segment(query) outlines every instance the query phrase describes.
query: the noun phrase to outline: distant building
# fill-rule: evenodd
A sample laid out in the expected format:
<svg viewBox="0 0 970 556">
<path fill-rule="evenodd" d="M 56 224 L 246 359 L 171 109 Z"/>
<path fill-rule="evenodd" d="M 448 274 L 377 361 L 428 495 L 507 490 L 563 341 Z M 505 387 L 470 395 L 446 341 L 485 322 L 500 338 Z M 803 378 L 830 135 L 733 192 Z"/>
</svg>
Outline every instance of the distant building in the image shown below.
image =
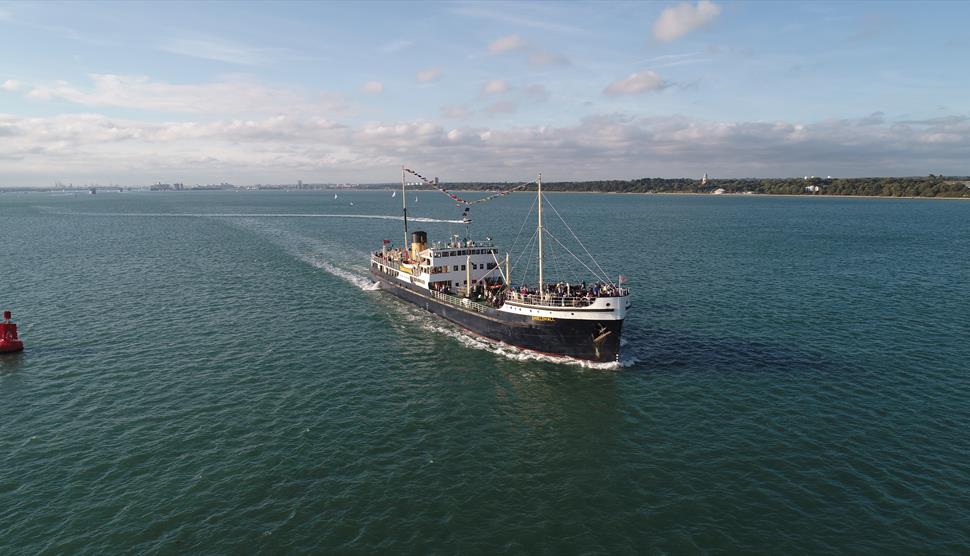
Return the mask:
<svg viewBox="0 0 970 556">
<path fill-rule="evenodd" d="M 705 173 L 701 181 L 701 186 L 705 186 L 708 184 L 709 178 L 707 173 Z"/>
<path fill-rule="evenodd" d="M 821 188 L 817 185 L 809 185 L 811 186 L 807 186 L 804 188 L 805 192 L 815 193 L 819 192 Z"/>
<path fill-rule="evenodd" d="M 722 188 L 716 188 L 712 193 L 712 194 L 717 195 L 722 195 L 726 193 L 726 190 Z"/>
</svg>

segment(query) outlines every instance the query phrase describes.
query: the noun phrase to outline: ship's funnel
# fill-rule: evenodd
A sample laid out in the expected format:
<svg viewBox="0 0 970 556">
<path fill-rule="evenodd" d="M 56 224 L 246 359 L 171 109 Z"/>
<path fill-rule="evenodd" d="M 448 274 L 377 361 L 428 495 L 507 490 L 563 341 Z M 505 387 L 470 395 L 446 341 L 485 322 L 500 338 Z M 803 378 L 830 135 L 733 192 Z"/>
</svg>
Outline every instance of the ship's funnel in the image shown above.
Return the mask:
<svg viewBox="0 0 970 556">
<path fill-rule="evenodd" d="M 419 253 L 427 248 L 427 234 L 423 231 L 416 231 L 412 233 L 411 258 L 416 261 L 418 260 Z"/>
</svg>

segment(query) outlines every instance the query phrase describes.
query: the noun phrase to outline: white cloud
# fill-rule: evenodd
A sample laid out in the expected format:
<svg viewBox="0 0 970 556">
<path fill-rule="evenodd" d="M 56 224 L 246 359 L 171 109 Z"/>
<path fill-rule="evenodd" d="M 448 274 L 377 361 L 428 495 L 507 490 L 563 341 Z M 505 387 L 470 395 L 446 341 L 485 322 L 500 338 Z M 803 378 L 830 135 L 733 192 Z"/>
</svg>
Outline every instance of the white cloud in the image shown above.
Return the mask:
<svg viewBox="0 0 970 556">
<path fill-rule="evenodd" d="M 704 172 L 723 177 L 825 175 L 924 175 L 928 173 L 965 174 L 965 154 L 970 148 L 970 118 L 962 116 L 924 120 L 873 122 L 871 117 L 813 122 L 760 122 L 699 120 L 683 117 L 638 117 L 620 114 L 592 116 L 566 126 L 444 126 L 432 121 L 377 122 L 348 126 L 327 118 L 279 115 L 261 118 L 206 121 L 150 122 L 79 113 L 36 119 L 0 113 L 0 132 L 5 146 L 0 152 L 0 186 L 48 185 L 55 180 L 144 184 L 175 177 L 188 183 L 215 181 L 278 183 L 297 179 L 371 181 L 387 181 L 400 171 L 401 159 L 416 160 L 443 177 L 473 180 L 511 178 L 509 172 L 526 174 L 538 166 L 557 168 L 554 180 L 700 175 Z M 506 105 L 493 108 L 498 115 L 514 107 Z"/>
<path fill-rule="evenodd" d="M 522 50 L 528 48 L 528 42 L 518 35 L 509 35 L 498 38 L 488 45 L 489 52 L 493 54 L 499 54 Z"/>
<path fill-rule="evenodd" d="M 369 94 L 377 94 L 383 92 L 384 86 L 382 82 L 374 80 L 365 83 L 362 87 L 362 91 Z"/>
<path fill-rule="evenodd" d="M 493 103 L 485 108 L 485 112 L 492 115 L 513 113 L 517 110 L 517 106 L 513 101 L 504 100 Z"/>
<path fill-rule="evenodd" d="M 527 41 L 518 35 L 509 35 L 497 39 L 488 45 L 488 49 L 491 54 L 517 53 L 526 57 L 530 66 L 539 67 L 554 65 L 567 65 L 571 62 L 563 55 L 551 52 L 532 45 Z"/>
<path fill-rule="evenodd" d="M 534 66 L 561 65 L 567 65 L 570 63 L 568 59 L 561 55 L 542 50 L 537 50 L 529 54 L 529 63 Z"/>
<path fill-rule="evenodd" d="M 460 119 L 466 117 L 468 114 L 468 108 L 464 106 L 456 105 L 448 105 L 441 108 L 442 117 L 450 119 Z"/>
<path fill-rule="evenodd" d="M 700 0 L 696 5 L 686 2 L 664 9 L 653 27 L 653 38 L 661 42 L 668 42 L 679 38 L 696 29 L 707 25 L 714 21 L 722 11 L 721 7 L 707 0 Z"/>
<path fill-rule="evenodd" d="M 504 80 L 497 79 L 499 80 L 491 80 L 486 83 L 485 84 L 482 89 L 482 94 L 485 95 L 499 94 L 507 92 L 509 89 L 508 83 Z"/>
<path fill-rule="evenodd" d="M 326 112 L 345 108 L 345 104 L 338 96 L 330 94 L 308 95 L 296 90 L 279 89 L 241 80 L 231 80 L 199 84 L 175 84 L 153 80 L 143 76 L 129 76 L 109 74 L 91 74 L 92 87 L 80 87 L 64 81 L 57 81 L 52 84 L 34 86 L 27 94 L 28 98 L 40 101 L 57 99 L 92 107 L 112 107 L 183 113 L 213 113 L 218 114 L 241 113 L 293 112 L 297 111 Z"/>
<path fill-rule="evenodd" d="M 657 73 L 651 70 L 641 72 L 632 74 L 625 78 L 614 82 L 607 86 L 603 93 L 609 95 L 620 95 L 639 94 L 652 91 L 657 91 L 666 88 L 669 84 L 664 81 Z"/>
<path fill-rule="evenodd" d="M 440 68 L 434 67 L 433 68 L 429 68 L 417 72 L 416 77 L 417 81 L 422 82 L 430 82 L 435 80 L 441 76 L 442 72 Z"/>
<path fill-rule="evenodd" d="M 512 12 L 516 7 L 521 8 L 528 5 L 520 5 L 516 6 L 511 4 L 491 3 L 498 9 L 490 9 L 468 4 L 460 5 L 452 10 L 453 12 L 464 16 L 495 21 L 507 25 L 523 26 L 561 33 L 580 35 L 590 35 L 590 29 L 563 24 L 552 21 L 548 13 L 538 16 L 519 15 Z"/>
<path fill-rule="evenodd" d="M 20 89 L 22 84 L 16 80 L 8 79 L 3 82 L 0 86 L 0 90 L 9 91 L 16 91 Z"/>
<path fill-rule="evenodd" d="M 238 43 L 214 37 L 197 37 L 187 38 L 183 37 L 169 40 L 160 45 L 159 49 L 163 51 L 184 56 L 232 64 L 254 66 L 272 63 L 275 59 L 287 52 L 285 49 L 252 47 Z"/>
</svg>

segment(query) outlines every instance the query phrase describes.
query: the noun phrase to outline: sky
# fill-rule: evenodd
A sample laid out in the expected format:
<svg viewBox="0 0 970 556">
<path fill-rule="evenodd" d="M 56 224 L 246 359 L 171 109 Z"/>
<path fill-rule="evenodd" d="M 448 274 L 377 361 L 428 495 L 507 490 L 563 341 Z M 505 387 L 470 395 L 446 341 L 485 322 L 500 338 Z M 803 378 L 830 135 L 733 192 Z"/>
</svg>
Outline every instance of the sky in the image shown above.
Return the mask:
<svg viewBox="0 0 970 556">
<path fill-rule="evenodd" d="M 970 174 L 970 2 L 893 2 L 411 2 L 0 2 L 0 187 L 49 186 L 55 183 L 144 185 L 157 182 L 212 183 L 369 183 L 398 181 L 402 164 L 446 181 L 525 181 L 541 172 L 548 181 L 658 177 L 754 177 Z"/>
</svg>

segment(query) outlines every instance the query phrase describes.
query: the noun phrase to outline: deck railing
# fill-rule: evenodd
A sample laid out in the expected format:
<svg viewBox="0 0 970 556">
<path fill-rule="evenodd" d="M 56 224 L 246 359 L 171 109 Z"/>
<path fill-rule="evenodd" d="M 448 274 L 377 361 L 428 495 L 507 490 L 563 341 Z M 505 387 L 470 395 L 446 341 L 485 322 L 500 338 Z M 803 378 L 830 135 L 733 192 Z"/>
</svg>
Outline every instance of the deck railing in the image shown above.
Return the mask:
<svg viewBox="0 0 970 556">
<path fill-rule="evenodd" d="M 434 298 L 459 307 L 473 310 L 480 313 L 485 313 L 492 307 L 469 299 L 452 295 L 437 291 L 432 290 L 431 293 Z"/>
<path fill-rule="evenodd" d="M 506 291 L 506 299 L 511 301 L 535 306 L 556 307 L 586 307 L 591 305 L 600 297 L 608 297 L 601 295 L 597 297 L 581 295 L 575 295 L 559 296 L 547 294 L 541 297 L 536 293 L 522 294 L 516 291 Z M 617 288 L 611 297 L 620 297 L 629 295 L 629 290 L 622 288 Z"/>
</svg>

